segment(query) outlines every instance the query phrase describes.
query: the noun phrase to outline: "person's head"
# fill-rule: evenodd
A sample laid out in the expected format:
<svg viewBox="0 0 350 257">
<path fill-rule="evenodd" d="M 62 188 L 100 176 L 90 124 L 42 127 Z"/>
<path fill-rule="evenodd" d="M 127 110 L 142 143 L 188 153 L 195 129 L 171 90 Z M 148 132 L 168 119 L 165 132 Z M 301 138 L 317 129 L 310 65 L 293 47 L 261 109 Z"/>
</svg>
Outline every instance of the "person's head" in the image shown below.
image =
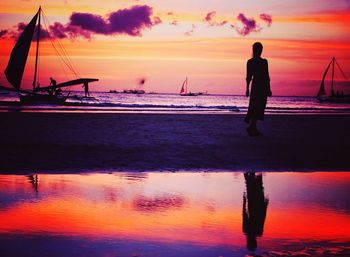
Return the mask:
<svg viewBox="0 0 350 257">
<path fill-rule="evenodd" d="M 50 80 L 53 80 L 52 76 L 51 78 L 50 76 Z"/>
<path fill-rule="evenodd" d="M 259 42 L 255 42 L 253 45 L 253 57 L 260 57 L 262 53 L 263 47 L 263 45 Z"/>
</svg>

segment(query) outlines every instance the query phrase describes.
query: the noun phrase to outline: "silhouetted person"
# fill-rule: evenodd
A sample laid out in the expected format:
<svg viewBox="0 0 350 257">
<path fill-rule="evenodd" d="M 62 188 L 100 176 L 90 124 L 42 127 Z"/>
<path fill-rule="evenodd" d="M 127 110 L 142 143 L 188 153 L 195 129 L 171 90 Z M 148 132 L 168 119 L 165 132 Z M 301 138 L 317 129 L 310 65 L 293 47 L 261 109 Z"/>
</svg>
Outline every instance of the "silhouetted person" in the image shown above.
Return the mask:
<svg viewBox="0 0 350 257">
<path fill-rule="evenodd" d="M 84 88 L 85 93 L 85 97 L 88 97 L 89 95 L 89 91 L 88 82 L 84 82 L 83 86 Z"/>
<path fill-rule="evenodd" d="M 52 95 L 54 94 L 55 90 L 55 88 L 57 84 L 56 80 L 51 77 L 50 78 L 50 86 L 52 86 L 52 89 L 49 90 L 49 94 Z"/>
<path fill-rule="evenodd" d="M 242 214 L 243 218 L 243 223 L 242 225 L 244 234 L 246 235 L 247 243 L 247 248 L 251 251 L 255 251 L 257 247 L 257 237 L 263 236 L 264 223 L 265 221 L 268 203 L 268 199 L 265 198 L 262 179 L 262 175 L 257 175 L 253 172 L 249 172 L 244 174 L 246 185 L 246 194 L 243 195 L 243 210 Z M 247 200 L 248 202 L 248 209 L 247 206 Z"/>
<path fill-rule="evenodd" d="M 263 47 L 260 42 L 253 43 L 253 57 L 247 61 L 246 88 L 246 97 L 250 96 L 249 103 L 248 111 L 245 120 L 249 125 L 247 128 L 248 135 L 252 136 L 261 135 L 257 128 L 257 121 L 259 120 L 264 121 L 264 114 L 267 101 L 267 97 L 273 96 L 270 87 L 270 80 L 268 68 L 268 60 L 261 58 Z M 249 93 L 249 87 L 252 80 L 251 90 Z"/>
<path fill-rule="evenodd" d="M 62 93 L 62 89 L 61 88 L 57 88 L 55 91 L 54 95 L 56 96 L 60 96 Z"/>
<path fill-rule="evenodd" d="M 57 83 L 56 80 L 51 77 L 50 78 L 50 86 L 56 87 Z"/>
</svg>

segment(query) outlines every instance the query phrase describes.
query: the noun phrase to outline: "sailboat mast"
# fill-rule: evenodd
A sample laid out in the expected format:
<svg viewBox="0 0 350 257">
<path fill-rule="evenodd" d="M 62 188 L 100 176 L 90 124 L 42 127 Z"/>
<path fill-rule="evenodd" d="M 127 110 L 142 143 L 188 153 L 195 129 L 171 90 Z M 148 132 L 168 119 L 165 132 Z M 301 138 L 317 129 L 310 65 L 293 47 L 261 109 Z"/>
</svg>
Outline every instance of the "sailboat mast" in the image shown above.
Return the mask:
<svg viewBox="0 0 350 257">
<path fill-rule="evenodd" d="M 334 67 L 335 57 L 333 57 L 332 62 L 332 74 L 331 89 L 331 93 L 333 97 L 334 94 Z"/>
<path fill-rule="evenodd" d="M 41 11 L 41 7 L 40 5 L 38 12 L 39 19 L 38 19 L 37 36 L 36 54 L 35 63 L 34 77 L 33 84 L 33 93 L 35 90 L 37 78 L 38 62 L 39 45 L 40 37 L 40 33 Z"/>
</svg>

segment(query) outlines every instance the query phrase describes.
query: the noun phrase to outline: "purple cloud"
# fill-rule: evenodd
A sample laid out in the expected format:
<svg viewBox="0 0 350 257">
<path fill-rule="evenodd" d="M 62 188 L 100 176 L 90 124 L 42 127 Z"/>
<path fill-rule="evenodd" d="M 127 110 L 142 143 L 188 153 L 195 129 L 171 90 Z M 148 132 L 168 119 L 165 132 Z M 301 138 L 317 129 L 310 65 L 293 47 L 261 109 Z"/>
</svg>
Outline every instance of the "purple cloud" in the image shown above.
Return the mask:
<svg viewBox="0 0 350 257">
<path fill-rule="evenodd" d="M 142 36 L 142 30 L 146 28 L 150 28 L 155 25 L 162 21 L 156 17 L 154 23 L 151 19 L 153 9 L 146 5 L 141 6 L 137 5 L 132 7 L 129 9 L 122 9 L 115 12 L 110 13 L 107 19 L 105 19 L 101 16 L 87 13 L 73 13 L 70 18 L 70 22 L 67 27 L 74 26 L 79 27 L 84 30 L 89 31 L 93 33 L 107 35 L 126 34 L 132 36 Z"/>
<path fill-rule="evenodd" d="M 192 26 L 191 30 L 188 31 L 184 33 L 186 36 L 192 36 L 196 27 L 193 23 Z"/>
<path fill-rule="evenodd" d="M 67 37 L 67 34 L 65 34 L 69 31 L 67 31 L 65 26 L 58 22 L 56 22 L 48 28 L 50 28 L 51 35 L 55 38 L 62 39 Z"/>
<path fill-rule="evenodd" d="M 26 23 L 20 22 L 14 27 L 17 29 L 13 30 L 6 30 L 8 29 L 2 30 L 0 32 L 0 38 L 4 39 L 8 39 L 17 40 L 19 36 L 23 31 L 27 25 Z M 40 38 L 41 40 L 45 40 L 49 38 L 50 36 L 50 35 L 49 31 L 48 31 L 41 26 L 40 27 Z M 37 38 L 38 25 L 37 27 L 35 28 L 32 40 L 35 41 Z"/>
<path fill-rule="evenodd" d="M 212 11 L 208 13 L 207 13 L 203 20 L 204 22 L 208 23 L 209 26 L 223 26 L 229 22 L 227 21 L 218 22 L 214 20 L 214 16 L 216 15 L 216 11 Z"/>
<path fill-rule="evenodd" d="M 261 29 L 256 22 L 254 18 L 249 19 L 242 13 L 240 13 L 237 17 L 238 20 L 242 23 L 243 27 L 234 26 L 230 26 L 234 28 L 235 28 L 238 33 L 243 36 L 245 36 L 251 33 L 252 32 L 259 32 Z"/>
<path fill-rule="evenodd" d="M 271 26 L 272 22 L 272 16 L 268 14 L 263 13 L 259 15 L 260 19 L 267 23 L 268 26 Z"/>
<path fill-rule="evenodd" d="M 207 13 L 204 19 L 204 21 L 209 22 L 207 23 L 211 23 L 213 19 L 216 14 L 216 11 L 212 11 L 208 13 Z"/>
<path fill-rule="evenodd" d="M 66 24 L 56 22 L 48 28 L 48 30 L 41 28 L 41 39 L 54 38 L 62 39 L 65 38 L 73 38 L 82 37 L 90 40 L 94 34 L 111 35 L 116 35 L 125 34 L 131 36 L 142 36 L 142 30 L 149 29 L 163 22 L 159 17 L 152 17 L 153 11 L 152 7 L 145 5 L 136 5 L 126 9 L 122 9 L 108 14 L 106 18 L 102 17 L 102 16 L 89 13 L 83 13 L 73 12 L 70 17 L 70 21 Z M 8 38 L 17 39 L 21 32 L 22 32 L 26 25 L 25 23 L 19 23 L 16 30 L 0 30 L 0 38 Z"/>
<path fill-rule="evenodd" d="M 161 21 L 160 17 L 157 17 L 157 16 L 153 18 L 153 23 L 151 24 L 156 25 L 157 25 L 162 23 L 162 19 Z"/>
</svg>

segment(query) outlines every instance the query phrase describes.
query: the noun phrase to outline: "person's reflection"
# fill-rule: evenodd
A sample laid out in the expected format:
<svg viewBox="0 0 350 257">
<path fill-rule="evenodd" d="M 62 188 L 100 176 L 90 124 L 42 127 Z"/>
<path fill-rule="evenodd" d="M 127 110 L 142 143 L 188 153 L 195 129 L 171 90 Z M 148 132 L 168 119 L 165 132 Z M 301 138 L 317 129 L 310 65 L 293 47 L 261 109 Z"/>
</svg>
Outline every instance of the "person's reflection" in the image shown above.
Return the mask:
<svg viewBox="0 0 350 257">
<path fill-rule="evenodd" d="M 263 236 L 263 231 L 266 215 L 268 203 L 268 199 L 265 198 L 262 178 L 262 175 L 255 175 L 255 172 L 249 172 L 244 174 L 246 185 L 246 192 L 243 196 L 243 231 L 246 236 L 247 242 L 247 248 L 251 251 L 255 251 L 257 247 L 257 237 Z M 247 200 L 248 202 L 248 209 L 247 206 Z"/>
<path fill-rule="evenodd" d="M 34 175 L 29 175 L 28 178 L 29 182 L 32 184 L 33 188 L 35 191 L 36 192 L 38 192 L 38 175 L 36 174 Z"/>
</svg>

